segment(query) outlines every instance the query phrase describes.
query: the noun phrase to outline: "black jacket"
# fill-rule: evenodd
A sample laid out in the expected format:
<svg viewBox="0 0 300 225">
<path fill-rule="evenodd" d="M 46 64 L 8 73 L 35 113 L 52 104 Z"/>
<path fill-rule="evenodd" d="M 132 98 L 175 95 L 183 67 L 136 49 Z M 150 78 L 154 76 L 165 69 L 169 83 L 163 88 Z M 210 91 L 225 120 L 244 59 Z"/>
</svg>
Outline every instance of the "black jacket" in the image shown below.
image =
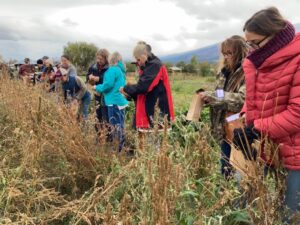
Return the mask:
<svg viewBox="0 0 300 225">
<path fill-rule="evenodd" d="M 153 56 L 149 57 L 145 64 L 145 66 L 141 68 L 141 74 L 138 81 L 136 85 L 126 85 L 123 90 L 131 97 L 136 100 L 139 95 L 146 95 L 145 106 L 146 113 L 149 121 L 150 126 L 153 126 L 153 117 L 155 110 L 155 105 L 157 101 L 160 112 L 160 116 L 168 115 L 168 119 L 170 120 L 170 112 L 168 98 L 164 81 L 160 80 L 156 86 L 149 92 L 147 91 L 159 73 L 162 67 L 162 63 L 157 57 L 153 55 Z M 135 115 L 138 116 L 139 112 Z"/>
<path fill-rule="evenodd" d="M 109 66 L 107 63 L 102 69 L 98 63 L 96 63 L 91 66 L 90 67 L 86 76 L 86 83 L 90 82 L 89 81 L 89 75 L 93 74 L 95 76 L 99 77 L 99 81 L 94 84 L 96 85 L 101 84 L 103 83 L 104 75 L 104 74 L 109 67 Z M 102 103 L 103 99 L 101 96 L 102 95 L 95 95 L 95 100 Z"/>
<path fill-rule="evenodd" d="M 96 64 L 91 65 L 86 76 L 86 84 L 89 80 L 89 75 L 93 74 L 95 76 L 100 77 L 99 82 L 96 82 L 96 85 L 104 83 L 103 82 L 103 80 L 104 74 L 109 67 L 109 65 L 108 64 L 101 68 L 99 64 L 98 63 L 94 63 Z"/>
</svg>

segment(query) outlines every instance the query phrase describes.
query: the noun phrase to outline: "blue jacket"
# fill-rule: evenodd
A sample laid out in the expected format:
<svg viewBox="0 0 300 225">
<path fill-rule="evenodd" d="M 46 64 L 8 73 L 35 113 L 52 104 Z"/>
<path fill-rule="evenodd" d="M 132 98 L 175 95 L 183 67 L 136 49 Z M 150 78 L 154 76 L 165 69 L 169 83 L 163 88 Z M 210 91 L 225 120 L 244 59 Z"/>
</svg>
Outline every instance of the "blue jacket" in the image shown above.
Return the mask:
<svg viewBox="0 0 300 225">
<path fill-rule="evenodd" d="M 120 88 L 125 86 L 126 82 L 125 74 L 125 70 L 124 66 L 122 62 L 119 62 L 117 66 L 113 65 L 109 67 L 109 69 L 105 72 L 104 77 L 103 83 L 96 86 L 96 91 L 102 93 L 103 93 L 104 97 L 105 105 L 109 106 L 111 105 L 124 106 L 128 104 L 128 102 L 126 99 L 119 91 Z"/>
<path fill-rule="evenodd" d="M 70 97 L 75 98 L 79 100 L 81 100 L 86 97 L 90 94 L 86 86 L 79 76 L 70 76 L 66 82 L 62 83 L 62 88 L 64 93 L 65 101 L 67 98 L 69 93 Z"/>
</svg>

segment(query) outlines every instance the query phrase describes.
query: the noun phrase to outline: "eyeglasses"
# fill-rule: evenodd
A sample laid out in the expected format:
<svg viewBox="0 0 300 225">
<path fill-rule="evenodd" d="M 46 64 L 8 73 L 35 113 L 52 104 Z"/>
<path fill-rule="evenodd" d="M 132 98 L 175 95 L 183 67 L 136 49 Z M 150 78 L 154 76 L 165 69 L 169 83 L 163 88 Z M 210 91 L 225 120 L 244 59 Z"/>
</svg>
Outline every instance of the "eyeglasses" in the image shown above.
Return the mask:
<svg viewBox="0 0 300 225">
<path fill-rule="evenodd" d="M 232 57 L 232 52 L 224 52 L 226 53 L 222 53 L 224 57 L 229 58 L 227 57 Z"/>
<path fill-rule="evenodd" d="M 246 45 L 251 48 L 258 49 L 260 48 L 260 44 L 268 38 L 270 36 L 266 36 L 266 37 L 259 41 L 255 43 L 256 42 L 250 41 L 246 41 Z"/>
</svg>

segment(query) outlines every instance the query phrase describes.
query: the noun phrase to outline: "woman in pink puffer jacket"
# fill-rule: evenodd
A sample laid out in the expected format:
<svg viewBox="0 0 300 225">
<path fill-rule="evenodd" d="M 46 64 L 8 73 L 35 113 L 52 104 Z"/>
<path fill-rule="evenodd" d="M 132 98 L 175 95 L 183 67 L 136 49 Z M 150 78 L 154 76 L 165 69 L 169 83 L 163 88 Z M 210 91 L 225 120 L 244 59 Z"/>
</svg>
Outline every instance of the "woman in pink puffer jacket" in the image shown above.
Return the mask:
<svg viewBox="0 0 300 225">
<path fill-rule="evenodd" d="M 242 112 L 245 113 L 247 127 L 245 128 L 248 139 L 252 139 L 258 133 L 271 138 L 275 143 L 280 144 L 279 157 L 283 163 L 287 171 L 287 189 L 285 195 L 285 204 L 292 212 L 296 212 L 300 211 L 300 124 L 300 34 L 295 34 L 295 29 L 293 25 L 284 19 L 276 8 L 272 7 L 255 13 L 245 24 L 244 30 L 247 43 L 250 49 L 250 53 L 243 63 L 246 83 L 246 100 Z M 251 131 L 256 134 L 251 136 Z M 237 140 L 234 141 L 239 145 Z"/>
</svg>

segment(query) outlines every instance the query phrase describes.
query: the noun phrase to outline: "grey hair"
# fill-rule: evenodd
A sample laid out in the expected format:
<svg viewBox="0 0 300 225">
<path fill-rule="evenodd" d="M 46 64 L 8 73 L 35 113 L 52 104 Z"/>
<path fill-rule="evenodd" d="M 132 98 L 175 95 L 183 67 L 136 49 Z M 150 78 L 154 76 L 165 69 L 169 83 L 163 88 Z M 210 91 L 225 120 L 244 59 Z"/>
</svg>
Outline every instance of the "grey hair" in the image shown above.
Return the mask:
<svg viewBox="0 0 300 225">
<path fill-rule="evenodd" d="M 120 53 L 119 52 L 116 52 L 112 53 L 109 57 L 109 64 L 113 65 L 114 64 L 119 63 L 117 62 L 122 61 L 122 57 Z"/>
<path fill-rule="evenodd" d="M 135 57 L 139 57 L 144 54 L 144 55 L 151 56 L 152 52 L 151 54 L 151 46 L 145 42 L 143 41 L 139 41 L 133 51 L 133 56 Z"/>
</svg>

